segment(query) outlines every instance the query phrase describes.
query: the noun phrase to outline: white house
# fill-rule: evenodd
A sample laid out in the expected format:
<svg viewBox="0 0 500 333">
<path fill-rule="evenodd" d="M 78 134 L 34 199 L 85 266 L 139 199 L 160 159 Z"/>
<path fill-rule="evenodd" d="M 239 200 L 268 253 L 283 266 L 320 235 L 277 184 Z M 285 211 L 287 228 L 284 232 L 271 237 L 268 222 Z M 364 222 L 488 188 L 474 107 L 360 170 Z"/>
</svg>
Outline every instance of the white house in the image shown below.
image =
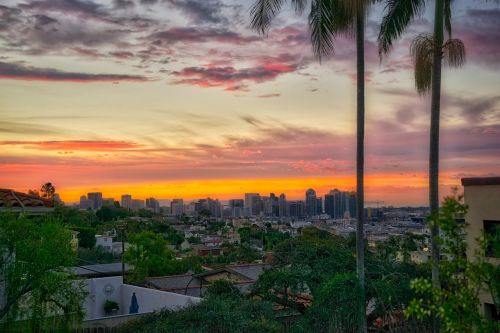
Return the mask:
<svg viewBox="0 0 500 333">
<path fill-rule="evenodd" d="M 106 251 L 111 252 L 113 251 L 113 238 L 109 236 L 105 235 L 95 235 L 96 242 L 95 246 L 99 246 L 103 247 Z"/>
<path fill-rule="evenodd" d="M 108 277 L 89 279 L 85 280 L 85 284 L 88 294 L 84 302 L 85 316 L 82 327 L 87 328 L 112 327 L 127 321 L 132 320 L 139 315 L 156 311 L 163 309 L 176 310 L 199 303 L 201 299 L 197 297 L 188 296 L 147 288 L 139 287 L 123 283 L 123 279 L 120 275 L 113 277 Z M 112 314 L 107 314 L 105 310 L 104 305 L 107 300 L 116 302 L 120 308 Z M 132 297 L 135 294 L 139 310 L 135 313 L 130 313 Z"/>
</svg>

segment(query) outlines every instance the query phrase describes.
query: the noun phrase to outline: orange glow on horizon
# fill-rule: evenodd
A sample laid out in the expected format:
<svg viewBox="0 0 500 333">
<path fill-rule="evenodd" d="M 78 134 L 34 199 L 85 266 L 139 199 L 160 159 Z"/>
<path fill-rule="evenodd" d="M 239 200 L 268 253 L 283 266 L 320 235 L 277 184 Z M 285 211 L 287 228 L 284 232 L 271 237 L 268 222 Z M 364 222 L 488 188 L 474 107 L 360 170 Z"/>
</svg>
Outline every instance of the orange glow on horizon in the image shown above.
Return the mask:
<svg viewBox="0 0 500 333">
<path fill-rule="evenodd" d="M 63 200 L 67 202 L 78 202 L 81 195 L 96 191 L 103 193 L 103 197 L 111 197 L 119 201 L 122 194 L 131 194 L 134 198 L 143 199 L 150 197 L 162 199 L 182 198 L 188 200 L 210 197 L 225 200 L 233 198 L 243 198 L 244 193 L 255 192 L 266 195 L 272 192 L 278 195 L 283 192 L 289 200 L 302 199 L 306 190 L 312 187 L 321 196 L 335 188 L 345 191 L 355 191 L 355 177 L 351 176 L 342 177 L 306 178 L 256 179 L 193 180 L 164 182 L 152 184 L 139 183 L 122 185 L 107 185 L 91 187 L 83 187 L 59 188 L 58 192 Z M 386 174 L 382 175 L 370 175 L 365 177 L 365 200 L 386 200 L 386 204 L 411 204 L 415 205 L 424 203 L 427 189 L 427 180 L 424 174 L 413 177 L 404 176 L 396 174 Z M 443 180 L 448 179 L 442 185 L 450 188 L 459 182 L 443 176 Z"/>
</svg>

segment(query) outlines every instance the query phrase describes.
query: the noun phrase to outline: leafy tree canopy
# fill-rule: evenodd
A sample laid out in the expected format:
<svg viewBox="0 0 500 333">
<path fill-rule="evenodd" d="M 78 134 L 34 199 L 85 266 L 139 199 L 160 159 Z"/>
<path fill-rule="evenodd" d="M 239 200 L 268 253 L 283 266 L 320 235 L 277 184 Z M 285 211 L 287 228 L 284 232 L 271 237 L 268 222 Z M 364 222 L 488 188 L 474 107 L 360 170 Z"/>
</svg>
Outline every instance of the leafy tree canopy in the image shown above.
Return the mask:
<svg viewBox="0 0 500 333">
<path fill-rule="evenodd" d="M 66 267 L 76 264 L 76 254 L 70 246 L 71 234 L 62 224 L 52 216 L 47 216 L 39 221 L 23 217 L 17 218 L 12 215 L 5 214 L 0 216 L 0 251 L 3 255 L 0 264 L 0 278 L 5 281 L 7 299 L 0 310 L 0 320 L 4 321 L 8 331 L 14 331 L 18 329 L 23 332 L 30 331 L 39 331 L 51 329 L 55 329 L 53 318 L 48 321 L 47 316 L 63 315 L 64 319 L 57 322 L 60 324 L 69 323 L 73 320 L 80 320 L 83 316 L 81 304 L 85 296 L 83 286 L 73 280 Z M 14 322 L 19 318 L 25 318 L 29 327 L 24 327 L 19 323 Z"/>
</svg>

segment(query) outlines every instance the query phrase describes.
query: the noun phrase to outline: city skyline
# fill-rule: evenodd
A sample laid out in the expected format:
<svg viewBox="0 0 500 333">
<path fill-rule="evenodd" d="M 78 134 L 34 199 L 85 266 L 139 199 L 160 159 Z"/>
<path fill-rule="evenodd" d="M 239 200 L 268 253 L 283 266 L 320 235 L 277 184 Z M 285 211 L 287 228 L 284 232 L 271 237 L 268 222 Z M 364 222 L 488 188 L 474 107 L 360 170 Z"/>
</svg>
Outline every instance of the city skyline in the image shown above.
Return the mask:
<svg viewBox="0 0 500 333">
<path fill-rule="evenodd" d="M 193 199 L 211 197 L 227 200 L 246 192 L 285 193 L 292 198 L 301 198 L 309 186 L 322 194 L 336 187 L 346 190 L 354 190 L 355 146 L 355 44 L 353 40 L 339 38 L 335 55 L 318 64 L 311 51 L 306 19 L 285 10 L 265 38 L 249 29 L 249 1 L 212 0 L 204 2 L 154 1 L 49 1 L 6 0 L 0 7 L 0 16 L 9 26 L 0 30 L 0 185 L 22 191 L 33 189 L 48 181 L 53 183 L 64 201 L 76 203 L 83 192 L 103 192 L 110 198 L 127 192 L 136 197 L 175 198 Z M 408 50 L 410 42 L 418 33 L 430 31 L 432 6 L 428 6 L 426 14 L 412 25 L 389 57 L 379 63 L 376 40 L 382 7 L 375 7 L 368 19 L 366 49 L 367 82 L 366 201 L 383 200 L 389 205 L 427 205 L 429 98 L 420 98 L 414 90 L 412 65 Z M 454 37 L 462 39 L 467 49 L 467 63 L 461 70 L 444 72 L 441 159 L 441 194 L 445 195 L 465 177 L 500 175 L 500 108 L 498 67 L 500 10 L 496 4 L 458 0 L 454 4 Z"/>
</svg>

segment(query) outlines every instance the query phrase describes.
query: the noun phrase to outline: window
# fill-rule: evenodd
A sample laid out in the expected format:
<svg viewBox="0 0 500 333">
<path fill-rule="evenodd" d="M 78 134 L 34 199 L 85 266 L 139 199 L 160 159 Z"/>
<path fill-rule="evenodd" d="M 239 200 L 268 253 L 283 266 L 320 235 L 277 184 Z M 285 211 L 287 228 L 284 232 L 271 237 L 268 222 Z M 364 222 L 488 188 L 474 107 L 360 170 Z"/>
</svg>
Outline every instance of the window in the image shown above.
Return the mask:
<svg viewBox="0 0 500 333">
<path fill-rule="evenodd" d="M 499 312 L 494 304 L 485 303 L 484 306 L 485 313 L 485 317 L 489 320 L 500 322 L 500 312 Z"/>
<path fill-rule="evenodd" d="M 500 258 L 500 221 L 484 220 L 483 223 L 484 230 L 487 243 L 486 251 L 485 255 L 488 257 L 493 257 Z"/>
</svg>

